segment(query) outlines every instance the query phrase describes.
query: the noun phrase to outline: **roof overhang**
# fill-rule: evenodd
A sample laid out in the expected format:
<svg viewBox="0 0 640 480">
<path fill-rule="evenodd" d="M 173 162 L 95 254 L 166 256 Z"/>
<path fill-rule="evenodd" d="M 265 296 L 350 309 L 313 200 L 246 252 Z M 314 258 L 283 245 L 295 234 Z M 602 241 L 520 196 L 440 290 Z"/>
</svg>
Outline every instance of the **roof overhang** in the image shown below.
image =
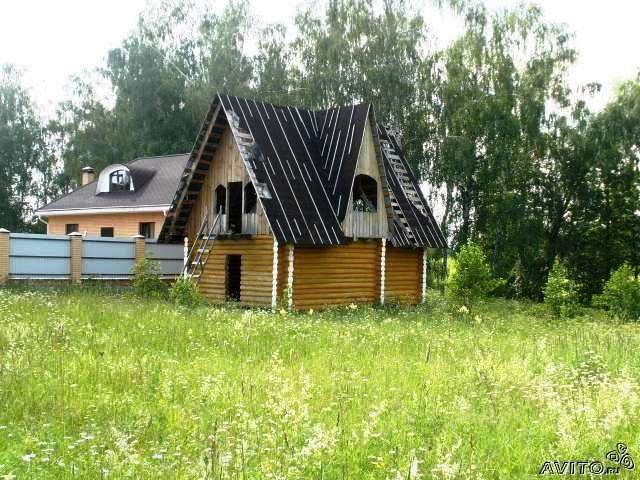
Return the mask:
<svg viewBox="0 0 640 480">
<path fill-rule="evenodd" d="M 109 207 L 61 209 L 41 210 L 36 211 L 36 215 L 43 217 L 81 215 L 112 214 L 143 213 L 151 213 L 160 212 L 166 214 L 171 205 L 167 204 L 165 205 L 121 206 Z"/>
</svg>

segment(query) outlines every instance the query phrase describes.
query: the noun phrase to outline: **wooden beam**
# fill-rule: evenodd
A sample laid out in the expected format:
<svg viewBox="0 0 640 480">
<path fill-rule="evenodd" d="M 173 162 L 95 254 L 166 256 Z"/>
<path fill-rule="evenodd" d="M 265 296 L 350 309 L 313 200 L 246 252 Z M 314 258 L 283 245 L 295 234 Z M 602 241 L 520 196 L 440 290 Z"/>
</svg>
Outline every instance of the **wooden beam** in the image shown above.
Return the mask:
<svg viewBox="0 0 640 480">
<path fill-rule="evenodd" d="M 386 238 L 382 238 L 381 243 L 380 268 L 380 304 L 384 306 L 385 296 L 385 288 L 386 266 Z"/>
<path fill-rule="evenodd" d="M 278 266 L 278 241 L 274 236 L 273 253 L 272 276 L 272 293 L 271 304 L 272 312 L 276 312 L 277 298 L 277 288 Z"/>
<path fill-rule="evenodd" d="M 421 302 L 422 304 L 426 303 L 426 299 L 427 277 L 427 262 L 428 258 L 427 247 L 423 247 L 422 266 L 422 279 Z"/>
<path fill-rule="evenodd" d="M 288 248 L 288 267 L 287 288 L 288 310 L 292 312 L 293 306 L 293 278 L 294 272 L 294 245 L 289 243 Z"/>
</svg>

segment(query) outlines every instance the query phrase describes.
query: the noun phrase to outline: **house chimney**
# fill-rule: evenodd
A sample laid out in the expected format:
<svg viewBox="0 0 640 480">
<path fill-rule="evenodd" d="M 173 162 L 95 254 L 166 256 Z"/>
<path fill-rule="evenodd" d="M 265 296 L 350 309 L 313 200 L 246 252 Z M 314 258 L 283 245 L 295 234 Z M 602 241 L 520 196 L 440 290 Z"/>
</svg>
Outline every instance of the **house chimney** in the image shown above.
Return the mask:
<svg viewBox="0 0 640 480">
<path fill-rule="evenodd" d="M 87 166 L 82 169 L 82 186 L 84 186 L 94 181 L 95 179 L 95 170 L 91 167 Z"/>
</svg>

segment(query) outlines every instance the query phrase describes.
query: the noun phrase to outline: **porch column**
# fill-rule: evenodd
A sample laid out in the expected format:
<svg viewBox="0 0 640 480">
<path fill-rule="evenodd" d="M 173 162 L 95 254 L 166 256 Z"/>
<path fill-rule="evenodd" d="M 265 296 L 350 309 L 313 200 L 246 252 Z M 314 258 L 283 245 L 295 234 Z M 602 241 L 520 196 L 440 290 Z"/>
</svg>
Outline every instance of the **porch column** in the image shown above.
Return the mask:
<svg viewBox="0 0 640 480">
<path fill-rule="evenodd" d="M 287 288 L 287 292 L 288 310 L 292 312 L 293 306 L 293 290 L 294 268 L 294 245 L 289 243 L 288 248 L 288 267 Z"/>
<path fill-rule="evenodd" d="M 380 304 L 384 306 L 385 296 L 385 288 L 386 266 L 386 238 L 382 238 L 381 243 L 380 269 Z"/>
<path fill-rule="evenodd" d="M 278 242 L 274 236 L 273 253 L 272 276 L 272 295 L 271 306 L 272 312 L 276 312 L 277 298 L 277 288 L 278 266 Z"/>
<path fill-rule="evenodd" d="M 428 258 L 427 247 L 423 247 L 422 266 L 422 298 L 421 303 L 426 303 L 427 275 L 427 270 Z"/>
</svg>

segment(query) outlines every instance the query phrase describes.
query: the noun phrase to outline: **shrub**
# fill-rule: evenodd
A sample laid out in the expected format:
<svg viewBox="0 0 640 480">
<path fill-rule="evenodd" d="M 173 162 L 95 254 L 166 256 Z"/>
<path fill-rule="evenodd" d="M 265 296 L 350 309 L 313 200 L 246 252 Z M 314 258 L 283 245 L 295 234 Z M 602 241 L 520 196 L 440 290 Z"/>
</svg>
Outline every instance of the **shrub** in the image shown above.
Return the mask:
<svg viewBox="0 0 640 480">
<path fill-rule="evenodd" d="M 555 316 L 568 317 L 575 315 L 578 303 L 577 286 L 568 276 L 566 267 L 557 259 L 556 259 L 548 276 L 546 284 L 543 290 L 544 298 L 544 302 L 550 309 Z"/>
<path fill-rule="evenodd" d="M 635 276 L 631 268 L 627 263 L 616 269 L 606 283 L 602 294 L 595 298 L 594 304 L 607 308 L 612 315 L 623 320 L 638 320 L 640 317 L 640 282 Z"/>
<path fill-rule="evenodd" d="M 192 308 L 203 303 L 202 298 L 199 293 L 195 281 L 190 277 L 181 276 L 172 283 L 169 293 L 171 301 L 181 306 Z"/>
<path fill-rule="evenodd" d="M 456 258 L 456 268 L 451 277 L 450 282 L 450 292 L 456 298 L 469 304 L 475 300 L 485 296 L 496 286 L 496 282 L 492 277 L 486 258 L 481 248 L 474 243 L 470 242 L 462 247 Z"/>
<path fill-rule="evenodd" d="M 161 280 L 160 275 L 161 274 L 160 267 L 157 261 L 148 257 L 144 257 L 136 262 L 133 271 L 132 285 L 136 294 L 143 298 L 166 298 L 167 288 L 166 284 Z"/>
</svg>

